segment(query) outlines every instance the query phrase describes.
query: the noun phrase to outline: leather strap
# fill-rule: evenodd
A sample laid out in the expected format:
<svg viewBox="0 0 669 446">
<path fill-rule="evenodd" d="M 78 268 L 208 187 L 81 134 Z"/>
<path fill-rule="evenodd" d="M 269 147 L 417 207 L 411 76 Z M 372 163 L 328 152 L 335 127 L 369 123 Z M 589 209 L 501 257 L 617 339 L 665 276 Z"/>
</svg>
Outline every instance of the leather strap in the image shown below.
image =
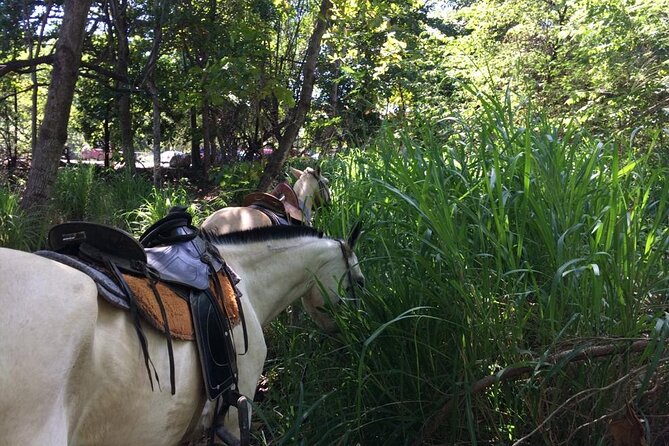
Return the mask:
<svg viewBox="0 0 669 446">
<path fill-rule="evenodd" d="M 141 327 L 139 313 L 136 300 L 132 292 L 123 278 L 122 275 L 117 266 L 108 259 L 105 259 L 105 264 L 119 282 L 119 284 L 126 294 L 130 307 L 130 311 L 132 319 L 138 338 L 139 338 L 146 369 L 149 377 L 152 391 L 154 390 L 153 380 L 151 373 L 151 367 L 153 370 L 157 384 L 160 386 L 159 378 L 157 372 L 148 352 L 148 342 Z"/>
<path fill-rule="evenodd" d="M 173 349 L 171 331 L 170 333 L 169 323 L 164 304 L 156 286 L 156 280 L 149 272 L 148 268 L 145 268 L 145 276 L 148 281 L 160 310 L 163 321 L 163 326 L 167 342 L 170 376 L 171 394 L 175 396 L 175 365 Z"/>
</svg>

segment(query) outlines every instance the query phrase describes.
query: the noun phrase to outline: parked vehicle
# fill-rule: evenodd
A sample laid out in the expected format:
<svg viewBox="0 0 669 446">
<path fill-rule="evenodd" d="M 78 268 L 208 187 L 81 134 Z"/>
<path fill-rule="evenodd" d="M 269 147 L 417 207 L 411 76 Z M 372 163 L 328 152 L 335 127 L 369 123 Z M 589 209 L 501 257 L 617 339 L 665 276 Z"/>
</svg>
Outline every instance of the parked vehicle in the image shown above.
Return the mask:
<svg viewBox="0 0 669 446">
<path fill-rule="evenodd" d="M 105 157 L 103 148 L 85 148 L 81 150 L 80 159 L 85 160 L 90 160 L 103 161 Z"/>
<path fill-rule="evenodd" d="M 176 153 L 170 160 L 169 164 L 171 168 L 186 168 L 190 166 L 191 162 L 191 155 L 184 153 Z"/>
<path fill-rule="evenodd" d="M 180 151 L 169 150 L 161 153 L 161 165 L 168 166 L 173 168 L 184 167 L 189 167 L 191 160 L 191 155 Z"/>
</svg>

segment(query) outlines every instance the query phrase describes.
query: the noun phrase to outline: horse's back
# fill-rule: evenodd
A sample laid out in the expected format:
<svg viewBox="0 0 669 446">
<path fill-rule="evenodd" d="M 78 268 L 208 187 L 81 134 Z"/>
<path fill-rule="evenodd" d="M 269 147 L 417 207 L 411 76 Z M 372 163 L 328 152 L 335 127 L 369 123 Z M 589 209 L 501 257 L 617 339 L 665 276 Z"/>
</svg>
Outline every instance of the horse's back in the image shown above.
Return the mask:
<svg viewBox="0 0 669 446">
<path fill-rule="evenodd" d="M 272 222 L 263 212 L 247 207 L 228 207 L 219 210 L 210 215 L 202 224 L 201 228 L 208 232 L 216 234 L 224 234 L 266 226 L 271 226 Z"/>
<path fill-rule="evenodd" d="M 28 253 L 0 248 L 0 369 L 0 444 L 66 444 L 68 436 L 67 421 L 71 389 L 70 383 L 77 379 L 80 368 L 76 366 L 90 353 L 97 313 L 97 291 L 94 282 L 82 273 L 59 263 Z"/>
<path fill-rule="evenodd" d="M 32 254 L 0 248 L 0 445 L 54 445 L 59 446 L 85 444 L 108 445 L 160 445 L 177 444 L 191 426 L 195 429 L 204 401 L 195 345 L 190 342 L 174 341 L 177 394 L 172 396 L 169 391 L 169 366 L 164 337 L 154 329 L 143 324 L 152 360 L 163 385 L 152 391 L 135 329 L 127 313 L 99 300 L 96 285 L 88 276 L 67 266 Z"/>
</svg>

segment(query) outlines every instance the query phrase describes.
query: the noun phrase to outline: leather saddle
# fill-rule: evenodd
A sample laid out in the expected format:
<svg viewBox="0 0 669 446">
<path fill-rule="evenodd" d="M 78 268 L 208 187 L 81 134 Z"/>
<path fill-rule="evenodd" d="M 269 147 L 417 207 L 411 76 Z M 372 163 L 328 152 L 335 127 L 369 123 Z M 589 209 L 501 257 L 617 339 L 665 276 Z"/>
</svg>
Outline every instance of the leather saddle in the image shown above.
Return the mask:
<svg viewBox="0 0 669 446">
<path fill-rule="evenodd" d="M 129 310 L 141 344 L 147 370 L 153 388 L 146 340 L 138 319 L 140 315 L 145 316 L 138 308 L 135 283 L 131 288 L 125 278 L 128 274 L 148 281 L 162 316 L 157 319 L 163 320 L 170 358 L 170 376 L 173 394 L 175 392 L 173 359 L 170 330 L 165 306 L 158 290 L 169 288 L 188 303 L 208 397 L 213 400 L 227 390 L 236 388 L 237 379 L 236 354 L 231 334 L 232 323 L 222 302 L 223 288 L 219 278 L 226 275 L 233 289 L 242 325 L 244 323 L 239 294 L 235 286 L 239 280 L 191 224 L 192 217 L 181 207 L 174 207 L 166 217 L 153 224 L 137 241 L 130 233 L 109 226 L 87 222 L 68 222 L 53 226 L 48 235 L 49 251 L 40 251 L 39 254 L 81 270 L 93 278 L 98 286 L 99 294 L 116 306 Z"/>
<path fill-rule="evenodd" d="M 83 254 L 87 257 L 101 256 L 103 252 L 111 260 L 127 270 L 136 270 L 148 261 L 143 247 L 128 233 L 122 230 L 105 225 L 86 222 L 74 221 L 60 224 L 51 228 L 48 234 L 48 247 L 52 250 L 63 254 L 76 255 Z"/>
<path fill-rule="evenodd" d="M 243 200 L 242 205 L 248 207 L 253 207 L 260 210 L 266 210 L 275 214 L 279 217 L 279 221 L 270 217 L 273 221 L 273 224 L 282 224 L 281 219 L 285 220 L 289 224 L 303 224 L 305 220 L 297 195 L 291 186 L 285 182 L 281 182 L 270 193 L 258 192 L 254 192 L 247 195 Z"/>
</svg>

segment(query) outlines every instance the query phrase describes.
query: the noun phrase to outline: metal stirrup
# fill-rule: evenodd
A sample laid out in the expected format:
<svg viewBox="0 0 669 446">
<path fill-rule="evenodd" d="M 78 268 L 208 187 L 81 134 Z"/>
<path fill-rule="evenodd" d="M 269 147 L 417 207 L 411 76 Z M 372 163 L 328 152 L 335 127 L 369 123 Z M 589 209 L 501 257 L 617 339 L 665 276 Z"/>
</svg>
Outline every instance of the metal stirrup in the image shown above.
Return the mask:
<svg viewBox="0 0 669 446">
<path fill-rule="evenodd" d="M 240 434 L 240 438 L 236 439 L 223 425 L 218 426 L 214 428 L 214 432 L 218 436 L 229 446 L 250 446 L 250 440 L 251 406 L 247 397 L 232 389 L 228 389 L 222 396 L 224 404 L 237 408 Z"/>
</svg>

